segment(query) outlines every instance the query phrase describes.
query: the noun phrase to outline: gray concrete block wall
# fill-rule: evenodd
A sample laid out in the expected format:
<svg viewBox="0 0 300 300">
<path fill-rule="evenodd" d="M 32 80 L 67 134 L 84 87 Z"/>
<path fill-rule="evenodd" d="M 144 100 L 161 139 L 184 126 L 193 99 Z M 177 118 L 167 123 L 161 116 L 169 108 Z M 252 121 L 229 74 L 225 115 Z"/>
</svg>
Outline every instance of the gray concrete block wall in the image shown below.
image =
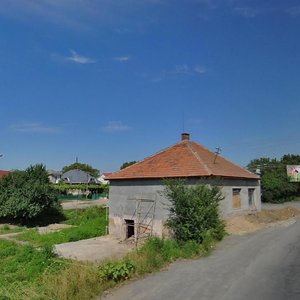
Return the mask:
<svg viewBox="0 0 300 300">
<path fill-rule="evenodd" d="M 110 233 L 122 239 L 126 238 L 125 219 L 133 219 L 136 206 L 136 201 L 130 199 L 141 198 L 139 197 L 156 200 L 155 221 L 153 229 L 153 233 L 161 237 L 164 231 L 163 224 L 168 218 L 169 211 L 168 208 L 170 204 L 163 194 L 165 187 L 162 180 L 156 179 L 151 179 L 147 180 L 114 180 L 110 182 L 109 203 L 109 216 L 110 222 L 109 229 Z M 223 179 L 219 180 L 211 179 L 201 179 L 200 182 L 211 185 L 216 184 L 221 187 L 222 193 L 224 197 L 219 206 L 220 210 L 220 214 L 223 218 L 235 214 L 242 214 L 254 209 L 254 207 L 250 208 L 248 204 L 248 188 L 255 188 L 254 197 L 255 209 L 259 211 L 261 210 L 260 184 L 258 180 Z M 240 188 L 241 207 L 238 209 L 233 209 L 232 196 L 232 188 Z M 189 183 L 192 185 L 199 181 L 199 179 L 189 179 Z"/>
</svg>

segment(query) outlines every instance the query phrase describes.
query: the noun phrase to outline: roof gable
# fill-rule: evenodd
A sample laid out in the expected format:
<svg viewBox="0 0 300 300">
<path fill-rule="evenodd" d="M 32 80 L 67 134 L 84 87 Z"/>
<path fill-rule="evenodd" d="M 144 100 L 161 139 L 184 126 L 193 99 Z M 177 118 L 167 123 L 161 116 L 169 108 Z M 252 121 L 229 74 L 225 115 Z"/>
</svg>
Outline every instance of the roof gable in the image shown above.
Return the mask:
<svg viewBox="0 0 300 300">
<path fill-rule="evenodd" d="M 196 177 L 204 177 L 213 176 L 228 177 L 250 179 L 258 179 L 260 177 L 236 165 L 220 156 L 219 155 L 215 161 L 215 154 L 194 141 L 184 140 L 176 144 L 143 160 L 124 169 L 116 172 L 109 176 L 108 180 L 134 179 L 161 178 Z"/>
</svg>

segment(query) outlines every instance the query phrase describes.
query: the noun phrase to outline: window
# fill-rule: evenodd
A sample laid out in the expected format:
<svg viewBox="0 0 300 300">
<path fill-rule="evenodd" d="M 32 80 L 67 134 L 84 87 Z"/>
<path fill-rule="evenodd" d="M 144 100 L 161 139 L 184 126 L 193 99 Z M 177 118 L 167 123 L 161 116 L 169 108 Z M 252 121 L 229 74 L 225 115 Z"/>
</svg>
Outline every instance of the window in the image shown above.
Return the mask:
<svg viewBox="0 0 300 300">
<path fill-rule="evenodd" d="M 240 195 L 241 189 L 235 188 L 231 191 L 233 191 L 233 207 L 234 209 L 238 209 L 241 208 L 241 200 Z"/>
<path fill-rule="evenodd" d="M 249 207 L 253 207 L 254 203 L 254 193 L 255 189 L 253 188 L 249 188 L 248 191 L 248 203 Z"/>
</svg>

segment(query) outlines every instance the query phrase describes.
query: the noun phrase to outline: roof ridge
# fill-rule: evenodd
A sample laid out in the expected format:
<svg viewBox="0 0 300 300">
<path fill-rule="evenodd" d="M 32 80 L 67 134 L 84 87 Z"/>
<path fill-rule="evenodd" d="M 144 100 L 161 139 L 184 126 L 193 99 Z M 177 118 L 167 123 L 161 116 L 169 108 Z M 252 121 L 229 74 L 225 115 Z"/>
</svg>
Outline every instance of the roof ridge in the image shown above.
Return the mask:
<svg viewBox="0 0 300 300">
<path fill-rule="evenodd" d="M 218 157 L 222 158 L 222 159 L 238 168 L 239 168 L 247 172 L 251 175 L 254 175 L 258 177 L 258 178 L 260 177 L 256 174 L 250 171 L 245 168 L 238 165 L 230 160 L 229 160 L 225 158 L 221 155 L 218 155 Z M 213 153 L 212 151 L 202 145 L 201 145 L 198 143 L 191 141 L 189 142 L 192 142 L 200 146 L 204 149 L 212 153 Z"/>
<path fill-rule="evenodd" d="M 186 143 L 188 147 L 196 158 L 203 166 L 207 171 L 210 174 L 208 175 L 212 175 L 212 171 L 210 169 L 204 162 L 197 152 L 194 148 L 192 144 L 191 145 L 190 141 L 186 141 L 188 142 Z"/>
</svg>

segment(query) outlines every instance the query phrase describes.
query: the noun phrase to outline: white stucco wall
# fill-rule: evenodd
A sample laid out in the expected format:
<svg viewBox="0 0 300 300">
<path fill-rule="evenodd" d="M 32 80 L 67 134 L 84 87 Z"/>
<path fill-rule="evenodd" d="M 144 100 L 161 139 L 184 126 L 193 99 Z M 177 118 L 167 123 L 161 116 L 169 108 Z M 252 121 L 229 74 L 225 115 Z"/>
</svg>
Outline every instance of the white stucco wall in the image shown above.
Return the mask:
<svg viewBox="0 0 300 300">
<path fill-rule="evenodd" d="M 169 201 L 163 196 L 164 186 L 162 180 L 156 179 L 158 180 L 112 180 L 110 184 L 109 201 L 109 217 L 110 221 L 109 228 L 110 233 L 121 239 L 126 238 L 126 230 L 124 225 L 125 219 L 133 219 L 136 206 L 136 201 L 130 199 L 141 197 L 149 199 L 156 200 L 155 219 L 153 229 L 153 233 L 159 236 L 162 236 L 164 232 L 163 223 L 168 219 L 168 209 Z M 254 209 L 260 211 L 261 209 L 261 197 L 260 184 L 258 180 L 221 179 L 217 183 L 221 188 L 224 199 L 219 203 L 221 217 L 225 218 L 233 214 L 242 214 Z M 238 210 L 233 208 L 232 198 L 232 189 L 237 187 L 240 191 L 241 206 Z M 248 202 L 248 188 L 254 188 L 254 203 L 253 207 L 249 207 Z M 212 179 L 201 180 L 201 182 L 209 184 L 216 184 L 216 181 Z M 200 181 L 195 179 L 191 179 L 188 181 L 192 184 Z M 146 211 L 149 204 L 145 204 L 144 210 Z"/>
</svg>

